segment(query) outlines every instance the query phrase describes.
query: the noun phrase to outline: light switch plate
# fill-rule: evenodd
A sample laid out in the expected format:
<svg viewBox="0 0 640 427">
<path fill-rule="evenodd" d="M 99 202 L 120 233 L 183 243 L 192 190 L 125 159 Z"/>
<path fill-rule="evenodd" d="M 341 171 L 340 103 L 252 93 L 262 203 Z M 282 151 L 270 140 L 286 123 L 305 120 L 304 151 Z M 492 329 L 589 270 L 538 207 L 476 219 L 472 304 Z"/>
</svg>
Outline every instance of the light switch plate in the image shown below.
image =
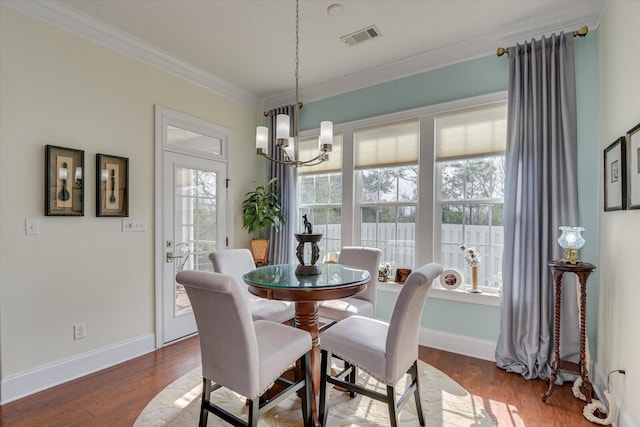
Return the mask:
<svg viewBox="0 0 640 427">
<path fill-rule="evenodd" d="M 146 225 L 143 219 L 122 219 L 122 232 L 142 232 L 146 231 Z"/>
</svg>

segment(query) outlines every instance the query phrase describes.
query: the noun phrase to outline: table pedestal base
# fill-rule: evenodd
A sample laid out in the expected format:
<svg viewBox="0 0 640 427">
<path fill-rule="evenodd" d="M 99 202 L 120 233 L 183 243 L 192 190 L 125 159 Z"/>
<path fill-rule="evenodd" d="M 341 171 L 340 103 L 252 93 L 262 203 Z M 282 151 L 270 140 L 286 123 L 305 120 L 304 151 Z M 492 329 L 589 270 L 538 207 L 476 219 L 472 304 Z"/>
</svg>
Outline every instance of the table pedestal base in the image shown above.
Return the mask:
<svg viewBox="0 0 640 427">
<path fill-rule="evenodd" d="M 318 302 L 301 301 L 295 303 L 295 323 L 296 327 L 309 332 L 312 338 L 311 366 L 311 370 L 313 398 L 311 404 L 313 418 L 317 426 L 319 426 L 318 417 L 318 409 L 317 402 L 315 398 L 319 393 L 320 375 L 320 358 L 319 333 L 319 325 Z"/>
</svg>

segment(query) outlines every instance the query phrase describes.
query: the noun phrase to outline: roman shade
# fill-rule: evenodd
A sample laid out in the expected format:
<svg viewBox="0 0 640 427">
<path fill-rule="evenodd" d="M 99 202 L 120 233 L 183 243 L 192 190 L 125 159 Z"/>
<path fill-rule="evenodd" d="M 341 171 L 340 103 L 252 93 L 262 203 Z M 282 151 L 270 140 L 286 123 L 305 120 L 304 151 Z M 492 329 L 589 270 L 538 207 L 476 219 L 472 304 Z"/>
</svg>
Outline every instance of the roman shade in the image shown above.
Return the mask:
<svg viewBox="0 0 640 427">
<path fill-rule="evenodd" d="M 502 102 L 448 112 L 436 115 L 435 125 L 436 161 L 445 161 L 472 157 L 487 156 L 504 153 L 506 146 L 507 112 L 507 102 Z"/>
<path fill-rule="evenodd" d="M 354 131 L 355 158 L 355 169 L 361 169 L 409 165 L 418 163 L 419 131 L 419 119 L 413 119 Z"/>
</svg>

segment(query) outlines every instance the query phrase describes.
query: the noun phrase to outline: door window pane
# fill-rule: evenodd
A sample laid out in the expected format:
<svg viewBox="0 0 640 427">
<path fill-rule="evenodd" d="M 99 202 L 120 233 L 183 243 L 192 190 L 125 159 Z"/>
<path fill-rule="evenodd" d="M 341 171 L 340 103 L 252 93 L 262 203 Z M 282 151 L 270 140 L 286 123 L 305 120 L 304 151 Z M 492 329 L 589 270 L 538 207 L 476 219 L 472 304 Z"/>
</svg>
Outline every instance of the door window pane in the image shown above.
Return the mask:
<svg viewBox="0 0 640 427">
<path fill-rule="evenodd" d="M 212 265 L 208 257 L 209 253 L 218 249 L 216 200 L 217 182 L 217 176 L 214 172 L 178 167 L 175 170 L 175 195 L 174 203 L 175 209 L 174 256 L 179 258 L 175 261 L 176 271 L 185 270 L 212 271 Z M 191 309 L 184 287 L 176 283 L 175 302 L 175 312 L 176 316 Z"/>
</svg>

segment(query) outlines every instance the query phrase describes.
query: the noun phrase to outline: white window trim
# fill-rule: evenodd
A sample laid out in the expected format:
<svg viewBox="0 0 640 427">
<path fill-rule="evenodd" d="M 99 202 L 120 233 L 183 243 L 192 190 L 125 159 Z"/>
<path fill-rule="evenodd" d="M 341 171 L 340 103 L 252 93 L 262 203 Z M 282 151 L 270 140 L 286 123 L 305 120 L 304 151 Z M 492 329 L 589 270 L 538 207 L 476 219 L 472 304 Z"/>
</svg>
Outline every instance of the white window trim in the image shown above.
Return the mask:
<svg viewBox="0 0 640 427">
<path fill-rule="evenodd" d="M 433 288 L 429 290 L 428 297 L 431 298 L 447 300 L 490 306 L 500 306 L 500 293 L 497 289 L 480 287 L 483 292 L 479 294 L 466 292 L 466 288 L 463 287 L 453 290 L 441 288 Z M 403 285 L 392 282 L 378 282 L 377 292 L 386 292 L 399 294 Z"/>
<path fill-rule="evenodd" d="M 507 91 L 493 93 L 377 116 L 334 125 L 334 133 L 343 133 L 343 187 L 342 210 L 342 246 L 352 245 L 359 241 L 359 226 L 356 226 L 357 204 L 354 159 L 354 147 L 353 134 L 357 129 L 381 125 L 398 121 L 418 118 L 420 122 L 418 193 L 418 204 L 416 222 L 416 235 L 422 237 L 415 242 L 415 264 L 420 265 L 433 261 L 436 249 L 434 245 L 438 222 L 435 207 L 435 165 L 434 116 L 443 112 L 488 104 L 507 100 Z M 463 290 L 448 290 L 436 288 L 431 290 L 430 297 L 487 305 L 499 305 L 499 294 L 491 292 L 479 294 L 470 294 Z M 319 136 L 319 129 L 311 129 L 300 133 L 301 138 Z"/>
</svg>

